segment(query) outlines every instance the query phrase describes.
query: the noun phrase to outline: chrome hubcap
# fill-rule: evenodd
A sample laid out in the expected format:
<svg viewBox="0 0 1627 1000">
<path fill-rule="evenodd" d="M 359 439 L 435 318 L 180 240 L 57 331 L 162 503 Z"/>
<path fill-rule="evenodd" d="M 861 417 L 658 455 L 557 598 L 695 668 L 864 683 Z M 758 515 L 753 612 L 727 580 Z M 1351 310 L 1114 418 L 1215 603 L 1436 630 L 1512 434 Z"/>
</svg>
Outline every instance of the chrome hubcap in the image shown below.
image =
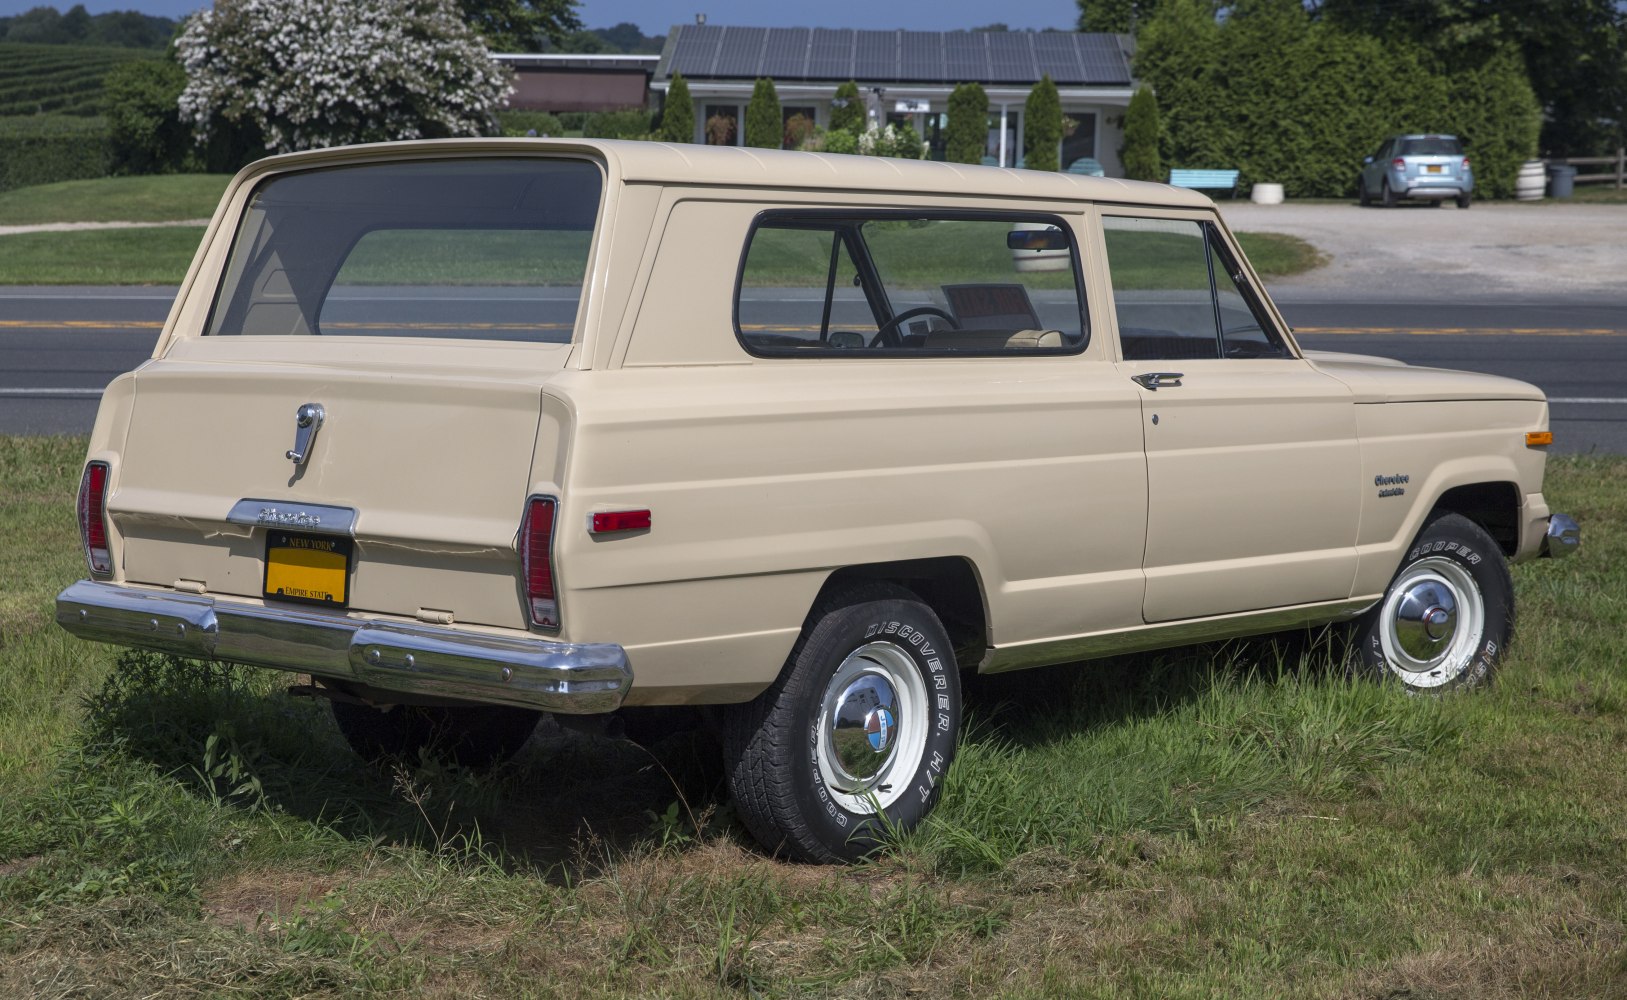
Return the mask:
<svg viewBox="0 0 1627 1000">
<path fill-rule="evenodd" d="M 1434 688 L 1452 681 L 1468 667 L 1479 648 L 1485 621 L 1484 601 L 1479 588 L 1469 571 L 1455 560 L 1434 556 L 1412 563 L 1393 584 L 1382 611 L 1381 643 L 1388 666 L 1412 687 Z"/>
<path fill-rule="evenodd" d="M 821 699 L 816 720 L 815 758 L 820 778 L 834 802 L 851 813 L 867 814 L 888 806 L 904 793 L 924 754 L 927 731 L 927 694 L 925 681 L 911 654 L 894 642 L 884 641 L 866 644 L 848 655 L 832 676 Z"/>
</svg>

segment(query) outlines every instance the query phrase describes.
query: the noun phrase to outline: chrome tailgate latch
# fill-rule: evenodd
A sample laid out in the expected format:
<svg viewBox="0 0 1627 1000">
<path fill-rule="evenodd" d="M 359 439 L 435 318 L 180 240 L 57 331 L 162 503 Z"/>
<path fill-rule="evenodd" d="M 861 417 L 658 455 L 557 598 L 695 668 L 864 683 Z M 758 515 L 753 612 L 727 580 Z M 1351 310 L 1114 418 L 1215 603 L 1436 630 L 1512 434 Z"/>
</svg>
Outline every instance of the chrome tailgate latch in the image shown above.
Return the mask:
<svg viewBox="0 0 1627 1000">
<path fill-rule="evenodd" d="M 284 455 L 297 466 L 304 464 L 310 453 L 311 445 L 325 418 L 325 411 L 321 403 L 307 403 L 300 406 L 296 412 L 296 440 L 293 448 Z"/>
</svg>

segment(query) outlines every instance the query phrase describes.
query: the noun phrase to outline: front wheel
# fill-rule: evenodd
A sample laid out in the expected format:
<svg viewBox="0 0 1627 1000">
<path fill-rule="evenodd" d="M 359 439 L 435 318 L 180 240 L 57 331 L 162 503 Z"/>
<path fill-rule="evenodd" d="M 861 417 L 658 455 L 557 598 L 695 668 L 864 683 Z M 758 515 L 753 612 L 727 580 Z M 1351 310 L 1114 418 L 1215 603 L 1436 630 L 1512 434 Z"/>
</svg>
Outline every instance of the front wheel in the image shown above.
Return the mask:
<svg viewBox="0 0 1627 1000">
<path fill-rule="evenodd" d="M 740 819 L 767 849 L 801 860 L 826 863 L 857 860 L 879 847 L 888 832 L 912 829 L 932 810 L 955 751 L 961 708 L 958 673 L 947 635 L 934 612 L 910 592 L 891 585 L 873 583 L 834 597 L 816 607 L 779 678 L 756 700 L 733 708 L 724 716 L 723 741 L 730 786 Z"/>
<path fill-rule="evenodd" d="M 1459 515 L 1445 514 L 1427 521 L 1380 602 L 1357 623 L 1357 655 L 1361 672 L 1376 678 L 1395 677 L 1410 691 L 1432 693 L 1483 686 L 1490 681 L 1510 638 L 1514 617 L 1513 588 L 1508 566 L 1499 545 L 1477 524 Z"/>
<path fill-rule="evenodd" d="M 1372 199 L 1366 186 L 1364 177 L 1358 177 L 1358 199 L 1360 207 L 1367 207 L 1371 205 Z"/>
</svg>

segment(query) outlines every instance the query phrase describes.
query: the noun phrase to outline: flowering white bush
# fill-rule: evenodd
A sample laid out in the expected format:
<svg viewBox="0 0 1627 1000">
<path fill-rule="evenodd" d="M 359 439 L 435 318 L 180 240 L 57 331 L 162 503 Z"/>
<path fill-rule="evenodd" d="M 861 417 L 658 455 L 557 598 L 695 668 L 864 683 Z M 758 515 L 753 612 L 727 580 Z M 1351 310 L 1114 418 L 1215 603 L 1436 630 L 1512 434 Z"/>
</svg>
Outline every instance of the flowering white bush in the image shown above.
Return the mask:
<svg viewBox="0 0 1627 1000">
<path fill-rule="evenodd" d="M 924 159 L 928 154 L 929 144 L 921 140 L 913 128 L 907 125 L 899 126 L 889 124 L 880 128 L 873 126 L 857 136 L 857 150 L 862 155 L 917 159 Z"/>
<path fill-rule="evenodd" d="M 175 45 L 188 79 L 179 101 L 181 115 L 204 137 L 214 119 L 255 124 L 268 150 L 280 152 L 372 141 L 481 135 L 511 91 L 509 70 L 494 62 L 480 37 L 463 22 L 455 0 L 220 0 L 189 18 Z"/>
</svg>

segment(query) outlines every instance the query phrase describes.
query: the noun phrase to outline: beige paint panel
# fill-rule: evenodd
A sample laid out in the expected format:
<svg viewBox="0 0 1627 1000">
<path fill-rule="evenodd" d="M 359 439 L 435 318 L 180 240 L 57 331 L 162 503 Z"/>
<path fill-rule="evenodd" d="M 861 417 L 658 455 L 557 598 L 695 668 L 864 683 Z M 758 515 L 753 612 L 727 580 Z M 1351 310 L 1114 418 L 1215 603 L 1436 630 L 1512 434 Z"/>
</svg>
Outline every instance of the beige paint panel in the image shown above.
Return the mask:
<svg viewBox="0 0 1627 1000">
<path fill-rule="evenodd" d="M 1133 391 L 1105 363 L 1066 358 L 846 362 L 635 370 L 563 378 L 549 389 L 572 397 L 577 419 L 564 521 L 574 531 L 592 509 L 649 507 L 654 527 L 649 533 L 598 542 L 573 533 L 560 540 L 568 632 L 573 639 L 609 639 L 573 616 L 577 592 L 657 582 L 831 570 L 848 564 L 955 555 L 972 560 L 981 579 L 1000 642 L 1140 622 L 1144 458 Z M 736 632 L 800 624 L 813 595 L 798 605 L 754 601 L 741 608 Z M 662 619 L 674 638 L 699 637 L 681 611 Z M 663 613 L 640 607 L 627 617 Z"/>
<path fill-rule="evenodd" d="M 1540 495 L 1546 461 L 1545 449 L 1525 447 L 1524 434 L 1547 427 L 1547 403 L 1535 401 L 1445 401 L 1357 406 L 1358 431 L 1362 446 L 1362 502 L 1359 567 L 1355 584 L 1355 593 L 1382 592 L 1437 499 L 1452 487 L 1481 483 L 1512 482 L 1526 504 L 1543 504 Z M 1409 476 L 1404 495 L 1380 498 L 1376 476 Z M 1532 553 L 1547 525 L 1526 520 L 1522 525 L 1521 552 Z"/>
<path fill-rule="evenodd" d="M 1348 598 L 1355 570 L 1360 460 L 1354 409 L 1347 388 L 1297 359 L 1213 359 L 1207 360 L 1123 362 L 1118 366 L 1125 379 L 1144 372 L 1176 371 L 1184 374 L 1181 386 L 1140 393 L 1148 461 L 1149 492 L 1146 621 L 1159 622 Z"/>
</svg>

